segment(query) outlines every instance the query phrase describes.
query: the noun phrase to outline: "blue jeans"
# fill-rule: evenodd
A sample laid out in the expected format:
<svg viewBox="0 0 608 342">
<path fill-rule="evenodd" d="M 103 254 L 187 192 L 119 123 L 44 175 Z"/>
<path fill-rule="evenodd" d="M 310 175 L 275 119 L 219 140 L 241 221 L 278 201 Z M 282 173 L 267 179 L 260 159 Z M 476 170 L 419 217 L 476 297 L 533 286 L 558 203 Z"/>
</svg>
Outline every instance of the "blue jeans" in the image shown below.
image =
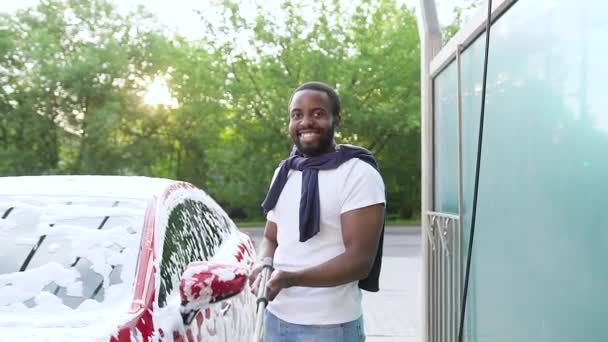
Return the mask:
<svg viewBox="0 0 608 342">
<path fill-rule="evenodd" d="M 322 325 L 302 325 L 289 323 L 280 319 L 266 309 L 265 320 L 265 342 L 364 342 L 365 340 L 363 321 L 362 317 L 353 321 L 340 324 Z"/>
</svg>

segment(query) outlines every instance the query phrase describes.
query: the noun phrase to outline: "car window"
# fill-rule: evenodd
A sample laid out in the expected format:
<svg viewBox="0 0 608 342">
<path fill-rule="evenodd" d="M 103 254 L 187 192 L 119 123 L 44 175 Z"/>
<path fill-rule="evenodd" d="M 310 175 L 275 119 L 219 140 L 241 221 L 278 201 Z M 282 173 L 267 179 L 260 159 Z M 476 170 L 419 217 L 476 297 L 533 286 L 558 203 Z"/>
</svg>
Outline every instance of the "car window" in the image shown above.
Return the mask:
<svg viewBox="0 0 608 342">
<path fill-rule="evenodd" d="M 161 277 L 161 284 L 159 294 L 159 307 L 165 306 L 167 298 L 173 291 L 178 289 L 179 279 L 189 262 L 209 260 L 214 255 L 216 250 L 221 244 L 224 238 L 230 231 L 230 222 L 224 213 L 217 210 L 213 207 L 206 205 L 202 200 L 186 199 L 173 208 L 169 214 L 162 255 L 160 271 Z"/>
<path fill-rule="evenodd" d="M 103 303 L 107 299 L 109 291 L 122 298 L 130 296 L 135 270 L 145 210 L 147 203 L 143 201 L 81 197 L 69 199 L 46 196 L 36 197 L 2 196 L 0 200 L 0 295 L 0 305 L 24 305 L 30 308 L 36 307 L 41 303 L 50 303 L 43 300 L 49 293 L 57 297 L 63 305 L 75 309 L 88 300 Z M 18 296 L 2 296 L 17 291 Z"/>
</svg>

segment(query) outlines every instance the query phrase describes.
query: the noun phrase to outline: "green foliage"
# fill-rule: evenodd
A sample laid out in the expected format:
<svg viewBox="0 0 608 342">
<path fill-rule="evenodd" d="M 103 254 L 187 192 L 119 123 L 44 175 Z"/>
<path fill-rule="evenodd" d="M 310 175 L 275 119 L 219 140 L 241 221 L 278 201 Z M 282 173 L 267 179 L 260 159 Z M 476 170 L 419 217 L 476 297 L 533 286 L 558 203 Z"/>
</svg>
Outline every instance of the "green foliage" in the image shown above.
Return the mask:
<svg viewBox="0 0 608 342">
<path fill-rule="evenodd" d="M 260 205 L 278 161 L 287 157 L 292 144 L 287 134 L 287 105 L 293 90 L 303 81 L 320 80 L 337 88 L 343 101 L 343 123 L 338 132 L 338 142 L 361 145 L 370 149 L 380 161 L 389 197 L 389 213 L 403 217 L 416 216 L 419 210 L 419 146 L 420 70 L 418 33 L 413 9 L 397 5 L 395 0 L 361 0 L 347 6 L 341 1 L 283 1 L 280 13 L 267 11 L 260 5 L 255 16 L 245 15 L 238 1 L 226 0 L 215 3 L 224 20 L 212 23 L 205 20 L 205 12 L 199 12 L 206 26 L 205 38 L 194 42 L 166 34 L 150 15 L 141 9 L 126 16 L 119 15 L 113 5 L 105 0 L 45 0 L 33 8 L 0 18 L 0 81 L 8 86 L 0 87 L 0 171 L 3 175 L 57 173 L 132 174 L 165 177 L 189 181 L 207 190 L 236 218 L 261 219 Z M 174 107 L 145 105 L 142 100 L 146 84 L 158 77 L 164 78 L 180 106 Z"/>
<path fill-rule="evenodd" d="M 117 174 L 129 168 L 124 152 L 122 126 L 129 123 L 125 119 L 139 108 L 128 104 L 140 102 L 138 92 L 142 90 L 143 78 L 156 72 L 154 56 L 156 47 L 153 43 L 159 32 L 132 29 L 132 22 L 144 23 L 151 20 L 149 15 L 141 11 L 126 18 L 119 16 L 110 3 L 102 0 L 58 1 L 40 1 L 37 7 L 18 12 L 14 18 L 3 17 L 1 22 L 0 47 L 9 46 L 2 55 L 2 82 L 7 85 L 0 92 L 0 101 L 3 111 L 1 151 L 5 154 L 31 156 L 26 158 L 8 158 L 2 168 L 2 174 L 45 173 L 88 173 Z"/>
<path fill-rule="evenodd" d="M 450 24 L 442 28 L 442 39 L 444 44 L 448 42 L 461 28 L 464 24 L 469 18 L 470 13 L 481 5 L 481 0 L 466 0 L 463 6 L 456 6 L 453 10 L 454 19 Z"/>
<path fill-rule="evenodd" d="M 343 124 L 339 131 L 339 142 L 358 144 L 369 148 L 380 160 L 390 199 L 390 210 L 408 215 L 418 211 L 419 139 L 419 45 L 415 17 L 412 10 L 397 5 L 395 1 L 361 1 L 350 14 L 345 13 L 339 1 L 321 1 L 306 6 L 304 2 L 286 1 L 282 3 L 282 13 L 275 13 L 275 17 L 282 17 L 283 21 L 276 20 L 272 14 L 260 11 L 253 21 L 248 22 L 239 12 L 236 2 L 223 1 L 224 19 L 219 28 L 209 25 L 209 35 L 206 40 L 224 59 L 228 77 L 225 87 L 228 116 L 236 118 L 223 132 L 225 143 L 217 152 L 219 157 L 209 159 L 216 178 L 206 187 L 218 197 L 243 210 L 246 216 L 259 215 L 259 201 L 264 197 L 273 171 L 280 160 L 286 158 L 291 148 L 291 142 L 287 135 L 287 103 L 294 89 L 302 82 L 312 80 L 323 81 L 337 87 L 343 102 Z M 233 38 L 249 36 L 247 45 L 238 47 L 233 44 Z M 298 14 L 308 10 L 316 20 L 311 23 Z M 224 42 L 215 38 L 222 35 L 229 37 Z"/>
</svg>

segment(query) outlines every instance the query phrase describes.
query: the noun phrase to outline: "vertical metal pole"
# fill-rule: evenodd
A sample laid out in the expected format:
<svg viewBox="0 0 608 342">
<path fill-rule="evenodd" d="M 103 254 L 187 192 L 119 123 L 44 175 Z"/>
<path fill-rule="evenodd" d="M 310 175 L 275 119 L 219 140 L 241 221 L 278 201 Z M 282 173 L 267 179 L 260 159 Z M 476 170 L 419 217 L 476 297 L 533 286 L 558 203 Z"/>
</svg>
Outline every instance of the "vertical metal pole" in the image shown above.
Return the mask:
<svg viewBox="0 0 608 342">
<path fill-rule="evenodd" d="M 419 0 L 420 5 L 417 12 L 421 51 L 421 207 L 422 229 L 428 229 L 429 225 L 427 213 L 431 209 L 433 201 L 433 183 L 432 176 L 433 172 L 432 149 L 433 139 L 432 80 L 430 74 L 430 63 L 432 59 L 439 51 L 441 47 L 441 34 L 434 0 Z M 433 317 L 428 314 L 432 312 L 429 293 L 431 276 L 431 253 L 427 239 L 422 239 L 422 255 L 423 271 L 421 291 L 423 300 L 422 313 L 422 342 L 428 342 L 430 335 L 429 324 Z"/>
<path fill-rule="evenodd" d="M 439 341 L 444 342 L 445 336 L 444 337 L 445 326 L 445 318 L 444 320 L 445 312 L 445 302 L 444 289 L 445 271 L 443 266 L 444 262 L 444 256 L 441 239 L 438 242 L 438 255 L 439 263 L 440 267 L 438 272 L 439 278 L 438 286 L 439 300 L 438 315 L 439 319 L 439 323 L 438 327 L 439 331 Z M 437 233 L 441 234 L 441 229 L 439 229 Z"/>
<path fill-rule="evenodd" d="M 436 250 L 436 255 L 435 253 L 437 266 L 436 273 L 436 280 L 435 285 L 436 299 L 437 299 L 435 307 L 436 313 L 435 317 L 436 321 L 435 326 L 436 331 L 435 333 L 436 337 L 436 341 L 441 341 L 441 302 L 442 304 L 441 297 L 441 269 L 440 265 L 441 261 L 441 248 L 440 243 L 441 242 L 437 241 Z"/>
<path fill-rule="evenodd" d="M 450 226 L 452 232 L 450 241 L 452 249 L 451 250 L 451 282 L 450 284 L 451 298 L 450 323 L 451 321 L 450 330 L 450 342 L 455 342 L 456 338 L 456 319 L 457 315 L 455 314 L 457 305 L 456 299 L 459 295 L 456 289 L 456 285 L 457 279 L 456 275 L 457 265 L 458 260 L 456 256 L 456 242 L 455 237 L 457 233 L 457 228 L 458 222 L 453 220 Z"/>
<path fill-rule="evenodd" d="M 426 277 L 428 278 L 422 280 L 422 284 L 429 284 L 431 287 L 433 283 L 433 265 L 434 267 L 432 249 L 431 244 L 427 243 L 427 246 L 429 246 L 429 252 L 427 260 L 429 269 L 428 272 L 423 272 L 423 278 Z M 428 317 L 422 316 L 422 321 L 426 321 L 428 323 L 428 327 L 429 331 L 432 331 L 432 319 L 429 318 L 433 316 L 433 303 L 434 301 L 432 288 L 425 292 L 428 294 L 428 304 L 424 302 L 424 306 L 428 305 L 428 310 L 424 312 L 430 316 Z M 426 239 L 423 237 L 421 242 L 430 239 L 430 233 L 428 239 Z M 429 342 L 433 341 L 432 337 L 431 335 Z M 425 266 L 423 263 L 423 270 Z M 422 229 L 426 229 L 423 226 Z M 422 332 L 424 333 L 424 329 Z"/>
<path fill-rule="evenodd" d="M 457 296 L 456 310 L 454 313 L 454 319 L 458 320 L 459 315 L 462 303 L 460 303 L 462 282 L 461 265 L 462 261 L 460 253 L 461 237 L 463 222 L 463 153 L 462 120 L 463 122 L 462 73 L 462 66 L 461 59 L 462 45 L 458 44 L 456 51 L 457 77 L 457 130 L 458 162 L 458 214 L 459 218 L 458 223 L 458 233 L 457 240 L 454 245 L 454 256 L 457 260 L 456 264 L 457 266 L 457 279 L 454 285 L 456 286 Z M 455 323 L 454 333 L 455 339 L 458 333 L 457 328 Z"/>
<path fill-rule="evenodd" d="M 430 341 L 436 342 L 437 340 L 437 293 L 437 247 L 435 246 L 431 253 L 431 285 L 431 305 L 430 310 L 432 314 L 430 318 L 431 318 L 431 332 L 432 340 Z"/>
<path fill-rule="evenodd" d="M 263 337 L 264 326 L 264 322 L 265 310 L 268 303 L 267 293 L 267 289 L 266 285 L 269 278 L 270 277 L 273 264 L 273 259 L 270 257 L 264 257 L 262 260 L 263 267 L 260 275 L 261 279 L 258 288 L 257 308 L 256 313 L 256 318 L 253 342 L 261 342 Z"/>
<path fill-rule="evenodd" d="M 454 264 L 455 282 L 454 291 L 455 295 L 454 302 L 454 342 L 457 342 L 458 326 L 458 312 L 460 312 L 460 300 L 461 294 L 460 290 L 461 276 L 460 268 L 461 268 L 461 234 L 460 227 L 462 218 L 460 217 L 458 221 L 454 223 L 455 227 L 454 242 Z"/>
<path fill-rule="evenodd" d="M 443 278 L 442 276 L 441 261 L 442 257 L 441 252 L 441 243 L 438 239 L 436 244 L 437 251 L 436 255 L 438 264 L 436 290 L 438 302 L 436 307 L 437 313 L 436 317 L 437 321 L 436 325 L 437 333 L 436 332 L 437 337 L 437 341 L 442 342 L 442 312 L 443 314 L 442 307 L 442 303 L 441 282 Z"/>
<path fill-rule="evenodd" d="M 442 334 L 442 342 L 446 342 L 447 319 L 446 321 L 447 313 L 447 293 L 446 289 L 448 288 L 447 283 L 447 278 L 448 270 L 446 266 L 447 257 L 444 247 L 441 251 L 442 263 L 444 266 L 442 270 L 442 280 L 441 284 L 442 302 L 442 313 L 441 315 L 442 323 L 441 327 L 442 331 L 441 336 Z M 442 225 L 443 227 L 443 222 Z"/>
<path fill-rule="evenodd" d="M 447 316 L 448 320 L 447 337 L 448 335 L 447 341 L 452 342 L 452 334 L 453 326 L 452 313 L 454 308 L 453 301 L 454 295 L 453 291 L 454 281 L 453 273 L 454 267 L 454 262 L 453 249 L 451 249 L 448 261 L 448 268 L 449 272 L 448 281 L 448 286 L 446 290 L 448 293 L 448 303 Z M 451 248 L 453 248 L 453 243 L 451 243 L 451 237 L 454 231 L 453 226 L 454 219 L 448 222 L 448 235 L 446 240 Z"/>
<path fill-rule="evenodd" d="M 453 273 L 453 269 L 452 264 L 453 256 L 449 248 L 451 248 L 450 239 L 451 233 L 452 235 L 451 222 L 454 220 L 450 220 L 446 222 L 446 231 L 448 232 L 446 237 L 446 241 L 448 248 L 448 253 L 446 253 L 447 257 L 446 262 L 448 270 L 446 285 L 446 341 L 450 342 L 451 340 L 452 318 L 451 320 L 452 314 L 451 313 L 453 309 L 452 301 Z"/>
<path fill-rule="evenodd" d="M 429 255 L 429 265 L 428 263 L 429 271 L 429 283 L 430 288 L 428 292 L 429 298 L 429 303 L 424 305 L 428 305 L 429 318 L 428 320 L 430 340 L 432 342 L 436 341 L 434 334 L 435 328 L 435 321 L 434 319 L 435 315 L 436 301 L 435 294 L 436 296 L 435 286 L 436 282 L 435 281 L 436 274 L 435 261 L 435 254 L 433 250 L 432 243 Z"/>
<path fill-rule="evenodd" d="M 442 242 L 441 254 L 442 270 L 441 274 L 442 280 L 440 284 L 440 290 L 442 299 L 441 302 L 441 341 L 444 342 L 446 341 L 446 331 L 447 325 L 446 327 L 447 319 L 446 321 L 447 303 L 447 298 L 446 294 L 447 284 L 447 273 L 448 271 L 446 267 L 445 268 L 447 257 L 445 250 L 444 243 Z M 443 228 L 444 222 L 442 222 L 440 232 L 440 234 L 443 234 Z"/>
</svg>

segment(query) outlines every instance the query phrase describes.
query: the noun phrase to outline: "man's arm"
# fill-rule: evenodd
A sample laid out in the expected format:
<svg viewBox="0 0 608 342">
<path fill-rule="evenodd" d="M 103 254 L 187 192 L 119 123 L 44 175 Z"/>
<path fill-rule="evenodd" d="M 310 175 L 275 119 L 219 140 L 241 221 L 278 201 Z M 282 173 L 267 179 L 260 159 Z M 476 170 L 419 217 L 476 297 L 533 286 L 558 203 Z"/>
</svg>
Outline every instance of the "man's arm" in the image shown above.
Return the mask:
<svg viewBox="0 0 608 342">
<path fill-rule="evenodd" d="M 258 255 L 260 260 L 266 257 L 273 257 L 278 244 L 277 243 L 277 227 L 276 223 L 271 221 L 267 221 L 265 226 L 264 235 L 260 248 Z"/>
<path fill-rule="evenodd" d="M 371 271 L 376 255 L 384 218 L 384 203 L 374 205 L 345 212 L 341 215 L 342 235 L 345 246 L 345 252 L 319 265 L 296 272 L 275 271 L 268 282 L 269 294 L 271 300 L 283 288 L 294 286 L 317 287 L 331 287 L 366 278 Z"/>
</svg>

